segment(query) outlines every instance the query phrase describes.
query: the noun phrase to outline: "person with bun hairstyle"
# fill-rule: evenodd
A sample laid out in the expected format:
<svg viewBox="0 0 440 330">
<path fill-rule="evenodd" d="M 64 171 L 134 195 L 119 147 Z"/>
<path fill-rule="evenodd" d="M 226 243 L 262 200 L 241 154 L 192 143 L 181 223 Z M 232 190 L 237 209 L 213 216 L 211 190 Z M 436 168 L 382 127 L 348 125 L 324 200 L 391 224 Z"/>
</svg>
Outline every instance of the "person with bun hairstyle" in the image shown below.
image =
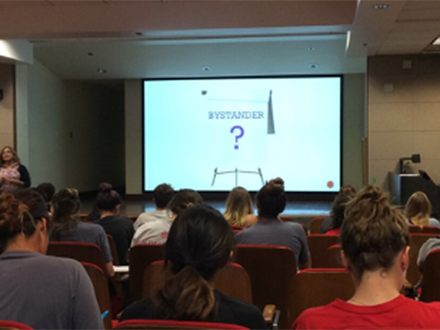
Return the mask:
<svg viewBox="0 0 440 330">
<path fill-rule="evenodd" d="M 217 271 L 226 265 L 234 251 L 234 238 L 232 230 L 220 212 L 207 205 L 195 205 L 182 211 L 175 219 L 164 247 L 165 259 L 165 267 L 171 270 L 168 274 L 162 286 L 157 288 L 152 297 L 135 303 L 124 310 L 119 321 L 130 319 L 156 319 L 190 321 L 218 322 L 239 325 L 253 329 L 265 329 L 266 325 L 261 313 L 258 308 L 238 299 L 226 296 L 213 288 L 213 280 Z"/>
<path fill-rule="evenodd" d="M 400 292 L 405 280 L 409 262 L 409 232 L 407 221 L 402 213 L 390 204 L 389 195 L 376 187 L 368 186 L 349 202 L 346 209 L 346 217 L 341 230 L 342 259 L 346 268 L 351 274 L 354 280 L 356 288 L 354 295 L 347 302 L 337 299 L 328 305 L 309 309 L 302 313 L 292 326 L 292 329 L 439 329 L 440 303 L 425 303 L 404 297 Z"/>
<path fill-rule="evenodd" d="M 257 223 L 257 218 L 254 214 L 253 205 L 251 197 L 249 193 L 245 188 L 241 187 L 235 187 L 229 194 L 226 201 L 226 206 L 224 216 L 230 225 L 234 226 L 238 226 L 244 228 L 248 227 Z"/>
<path fill-rule="evenodd" d="M 102 249 L 106 266 L 106 272 L 109 277 L 113 277 L 114 272 L 111 252 L 106 234 L 103 228 L 99 225 L 81 222 L 79 216 L 80 209 L 81 205 L 78 192 L 76 189 L 62 189 L 55 193 L 52 199 L 52 207 L 51 211 L 54 224 L 52 229 L 50 232 L 50 241 L 70 241 L 92 243 L 97 245 Z"/>
<path fill-rule="evenodd" d="M 10 191 L 15 190 L 21 188 L 26 188 L 30 187 L 31 183 L 30 177 L 29 173 L 27 169 L 24 165 L 20 164 L 20 160 L 17 154 L 13 148 L 9 146 L 5 146 L 0 153 L 0 191 Z"/>
<path fill-rule="evenodd" d="M 93 287 L 87 274 L 82 265 L 73 259 L 45 256 L 48 244 L 48 229 L 52 226 L 44 198 L 36 191 L 27 189 L 21 189 L 10 193 L 6 192 L 0 195 L 0 244 L 2 252 L 0 259 L 0 319 L 24 323 L 34 329 L 103 329 L 103 324 L 95 296 Z"/>
<path fill-rule="evenodd" d="M 128 259 L 127 261 L 129 247 L 134 234 L 134 229 L 132 220 L 130 218 L 119 216 L 121 203 L 121 197 L 112 187 L 109 183 L 102 183 L 99 187 L 99 192 L 96 201 L 96 205 L 100 213 L 100 219 L 94 221 L 94 223 L 102 226 L 106 233 L 114 239 L 118 254 L 119 265 L 128 265 Z"/>
<path fill-rule="evenodd" d="M 191 206 L 202 204 L 203 200 L 199 193 L 191 189 L 182 189 L 175 194 L 167 206 L 168 218 L 162 219 L 151 222 L 147 222 L 142 225 L 136 230 L 132 241 L 131 246 L 142 243 L 149 243 L 162 244 L 166 242 L 170 228 L 174 220 L 182 211 Z"/>
<path fill-rule="evenodd" d="M 167 205 L 171 200 L 174 194 L 173 188 L 168 184 L 163 183 L 159 185 L 154 189 L 153 194 L 153 201 L 156 207 L 156 209 L 152 212 L 147 212 L 141 213 L 133 225 L 136 230 L 145 223 L 149 222 L 158 221 L 165 221 L 169 220 L 169 216 L 167 210 Z"/>
<path fill-rule="evenodd" d="M 288 247 L 294 252 L 299 269 L 309 268 L 311 265 L 311 261 L 305 232 L 300 224 L 293 222 L 284 222 L 278 219 L 278 215 L 285 210 L 286 202 L 286 195 L 284 189 L 284 181 L 279 177 L 268 182 L 261 188 L 256 197 L 256 202 L 258 213 L 258 222 L 254 225 L 240 232 L 236 236 L 237 244 L 257 244 L 280 245 Z"/>
</svg>

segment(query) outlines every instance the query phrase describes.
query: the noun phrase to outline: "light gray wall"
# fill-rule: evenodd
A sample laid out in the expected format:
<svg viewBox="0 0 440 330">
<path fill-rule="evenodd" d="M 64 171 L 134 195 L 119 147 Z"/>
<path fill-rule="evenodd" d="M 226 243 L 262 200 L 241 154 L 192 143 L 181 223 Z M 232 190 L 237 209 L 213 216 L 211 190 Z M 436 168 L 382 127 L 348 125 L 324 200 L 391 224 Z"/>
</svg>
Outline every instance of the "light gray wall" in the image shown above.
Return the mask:
<svg viewBox="0 0 440 330">
<path fill-rule="evenodd" d="M 388 172 L 398 172 L 399 158 L 410 156 L 417 153 L 421 154 L 421 164 L 411 164 L 411 171 L 416 173 L 419 168 L 425 170 L 436 183 L 440 183 L 440 71 L 440 58 L 436 55 L 397 55 L 395 56 L 380 56 L 370 57 L 368 61 L 368 96 L 369 174 L 369 180 L 388 190 Z M 404 64 L 410 64 L 411 68 L 403 68 Z"/>
<path fill-rule="evenodd" d="M 362 178 L 362 164 L 363 160 L 362 153 L 362 140 L 364 136 L 365 118 L 365 74 L 348 74 L 344 75 L 343 92 L 343 157 L 342 161 L 343 165 L 343 184 L 350 184 L 360 189 L 363 185 Z M 126 154 L 126 190 L 128 194 L 140 194 L 143 192 L 142 185 L 142 85 L 141 80 L 130 80 L 125 82 L 125 109 L 126 131 L 125 140 L 127 153 Z"/>
<path fill-rule="evenodd" d="M 81 191 L 88 191 L 96 189 L 99 183 L 103 181 L 111 182 L 115 186 L 124 185 L 124 136 L 123 91 L 87 83 L 67 81 L 62 80 L 53 74 L 40 63 L 36 62 L 27 68 L 28 102 L 28 137 L 18 135 L 18 139 L 28 139 L 29 167 L 33 185 L 48 181 L 53 183 L 58 188 L 69 187 L 76 188 Z M 19 126 L 25 123 L 18 123 Z"/>
</svg>

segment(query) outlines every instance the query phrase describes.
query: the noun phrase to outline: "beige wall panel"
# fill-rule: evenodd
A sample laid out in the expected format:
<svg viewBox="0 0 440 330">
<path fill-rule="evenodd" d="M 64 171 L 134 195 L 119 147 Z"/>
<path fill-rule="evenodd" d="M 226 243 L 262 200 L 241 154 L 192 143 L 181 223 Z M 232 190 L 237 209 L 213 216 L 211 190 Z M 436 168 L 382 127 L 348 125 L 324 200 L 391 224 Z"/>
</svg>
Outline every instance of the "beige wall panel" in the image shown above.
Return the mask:
<svg viewBox="0 0 440 330">
<path fill-rule="evenodd" d="M 14 140 L 13 134 L 11 133 L 1 133 L 0 131 L 0 149 L 4 147 L 2 146 L 13 146 Z"/>
<path fill-rule="evenodd" d="M 417 153 L 421 155 L 422 159 L 440 159 L 440 131 L 418 131 L 414 133 L 414 141 L 413 148 L 411 154 Z"/>
<path fill-rule="evenodd" d="M 368 58 L 368 75 L 398 74 L 402 73 L 409 74 L 422 74 L 426 73 L 431 74 L 436 74 L 440 73 L 440 64 L 438 55 L 425 55 L 421 56 L 417 55 L 390 55 L 386 56 L 376 56 Z M 411 69 L 403 69 L 403 61 L 411 61 L 412 67 Z"/>
<path fill-rule="evenodd" d="M 396 173 L 398 170 L 398 166 L 399 162 L 398 159 L 394 160 L 370 160 L 369 165 L 369 183 L 380 187 L 385 190 L 389 190 L 388 177 L 388 172 L 392 172 Z"/>
<path fill-rule="evenodd" d="M 424 74 L 419 75 L 413 75 L 413 92 L 414 102 L 440 102 L 440 75 Z"/>
<path fill-rule="evenodd" d="M 433 103 L 426 102 L 428 103 L 422 103 L 412 104 L 414 111 L 414 130 L 432 130 L 436 131 L 440 130 L 440 103 L 431 102 Z"/>
<path fill-rule="evenodd" d="M 376 103 L 387 103 L 410 102 L 414 101 L 414 78 L 410 75 L 377 75 L 379 76 L 369 77 L 369 104 Z M 389 85 L 387 84 L 392 85 L 393 91 L 385 91 L 385 85 Z"/>
<path fill-rule="evenodd" d="M 8 133 L 13 134 L 13 112 L 9 109 L 2 106 L 0 101 L 0 132 L 3 133 Z"/>
<path fill-rule="evenodd" d="M 438 169 L 440 168 L 440 159 L 427 159 L 421 155 L 421 161 L 419 164 L 409 163 L 407 166 L 409 174 L 410 173 L 418 173 L 419 170 L 423 170 L 426 171 L 431 178 L 436 184 L 440 184 L 440 174 Z"/>
<path fill-rule="evenodd" d="M 413 149 L 413 138 L 414 132 L 370 132 L 369 139 L 369 157 L 370 161 L 375 160 L 393 160 L 398 161 L 399 158 L 404 157 L 411 154 L 411 152 Z"/>
<path fill-rule="evenodd" d="M 413 130 L 415 125 L 414 104 L 410 103 L 376 103 L 370 104 L 369 111 L 369 123 L 371 131 L 390 131 Z"/>
</svg>

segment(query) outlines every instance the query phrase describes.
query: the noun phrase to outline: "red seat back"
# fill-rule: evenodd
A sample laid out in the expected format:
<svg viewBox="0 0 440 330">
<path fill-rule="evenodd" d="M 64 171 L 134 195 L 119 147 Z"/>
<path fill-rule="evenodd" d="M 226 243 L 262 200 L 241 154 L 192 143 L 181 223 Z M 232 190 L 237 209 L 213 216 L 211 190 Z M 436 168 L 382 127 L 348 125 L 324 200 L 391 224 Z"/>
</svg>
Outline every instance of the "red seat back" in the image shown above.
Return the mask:
<svg viewBox="0 0 440 330">
<path fill-rule="evenodd" d="M 126 320 L 121 322 L 116 325 L 114 329 L 204 329 L 209 330 L 213 329 L 238 330 L 249 330 L 248 328 L 236 325 L 221 323 L 202 322 L 188 321 L 159 320 L 138 320 L 134 319 L 132 320 Z"/>
</svg>

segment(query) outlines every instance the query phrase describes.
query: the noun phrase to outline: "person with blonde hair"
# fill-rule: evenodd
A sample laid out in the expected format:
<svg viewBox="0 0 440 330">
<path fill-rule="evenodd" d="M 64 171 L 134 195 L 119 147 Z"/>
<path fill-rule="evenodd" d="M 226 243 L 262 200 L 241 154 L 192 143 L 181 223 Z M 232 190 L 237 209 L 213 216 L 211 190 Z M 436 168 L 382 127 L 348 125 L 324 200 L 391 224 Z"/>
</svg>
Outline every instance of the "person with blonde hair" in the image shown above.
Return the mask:
<svg viewBox="0 0 440 330">
<path fill-rule="evenodd" d="M 420 191 L 417 191 L 411 195 L 406 204 L 404 212 L 408 220 L 410 225 L 421 226 L 419 227 L 430 226 L 434 226 L 440 228 L 440 222 L 435 219 L 430 217 L 431 215 L 432 206 L 430 201 L 426 194 Z"/>
<path fill-rule="evenodd" d="M 5 146 L 0 152 L 0 190 L 5 191 L 10 191 L 15 190 L 21 188 L 26 188 L 30 187 L 31 182 L 29 173 L 26 167 L 20 163 L 20 160 L 16 152 L 13 148 L 9 146 Z"/>
<path fill-rule="evenodd" d="M 406 274 L 409 264 L 409 231 L 407 221 L 401 212 L 391 205 L 389 201 L 389 195 L 376 187 L 368 186 L 349 202 L 346 209 L 346 216 L 342 226 L 341 234 L 342 258 L 346 269 L 351 273 L 356 287 L 354 295 L 346 302 L 338 299 L 326 306 L 311 308 L 303 312 L 292 325 L 292 329 L 439 329 L 440 303 L 425 303 L 404 297 L 400 292 L 406 278 Z"/>
<path fill-rule="evenodd" d="M 254 215 L 252 199 L 249 193 L 245 188 L 241 187 L 235 187 L 229 194 L 226 201 L 226 206 L 224 216 L 230 225 L 244 228 L 248 227 L 257 223 L 257 217 Z"/>
</svg>

